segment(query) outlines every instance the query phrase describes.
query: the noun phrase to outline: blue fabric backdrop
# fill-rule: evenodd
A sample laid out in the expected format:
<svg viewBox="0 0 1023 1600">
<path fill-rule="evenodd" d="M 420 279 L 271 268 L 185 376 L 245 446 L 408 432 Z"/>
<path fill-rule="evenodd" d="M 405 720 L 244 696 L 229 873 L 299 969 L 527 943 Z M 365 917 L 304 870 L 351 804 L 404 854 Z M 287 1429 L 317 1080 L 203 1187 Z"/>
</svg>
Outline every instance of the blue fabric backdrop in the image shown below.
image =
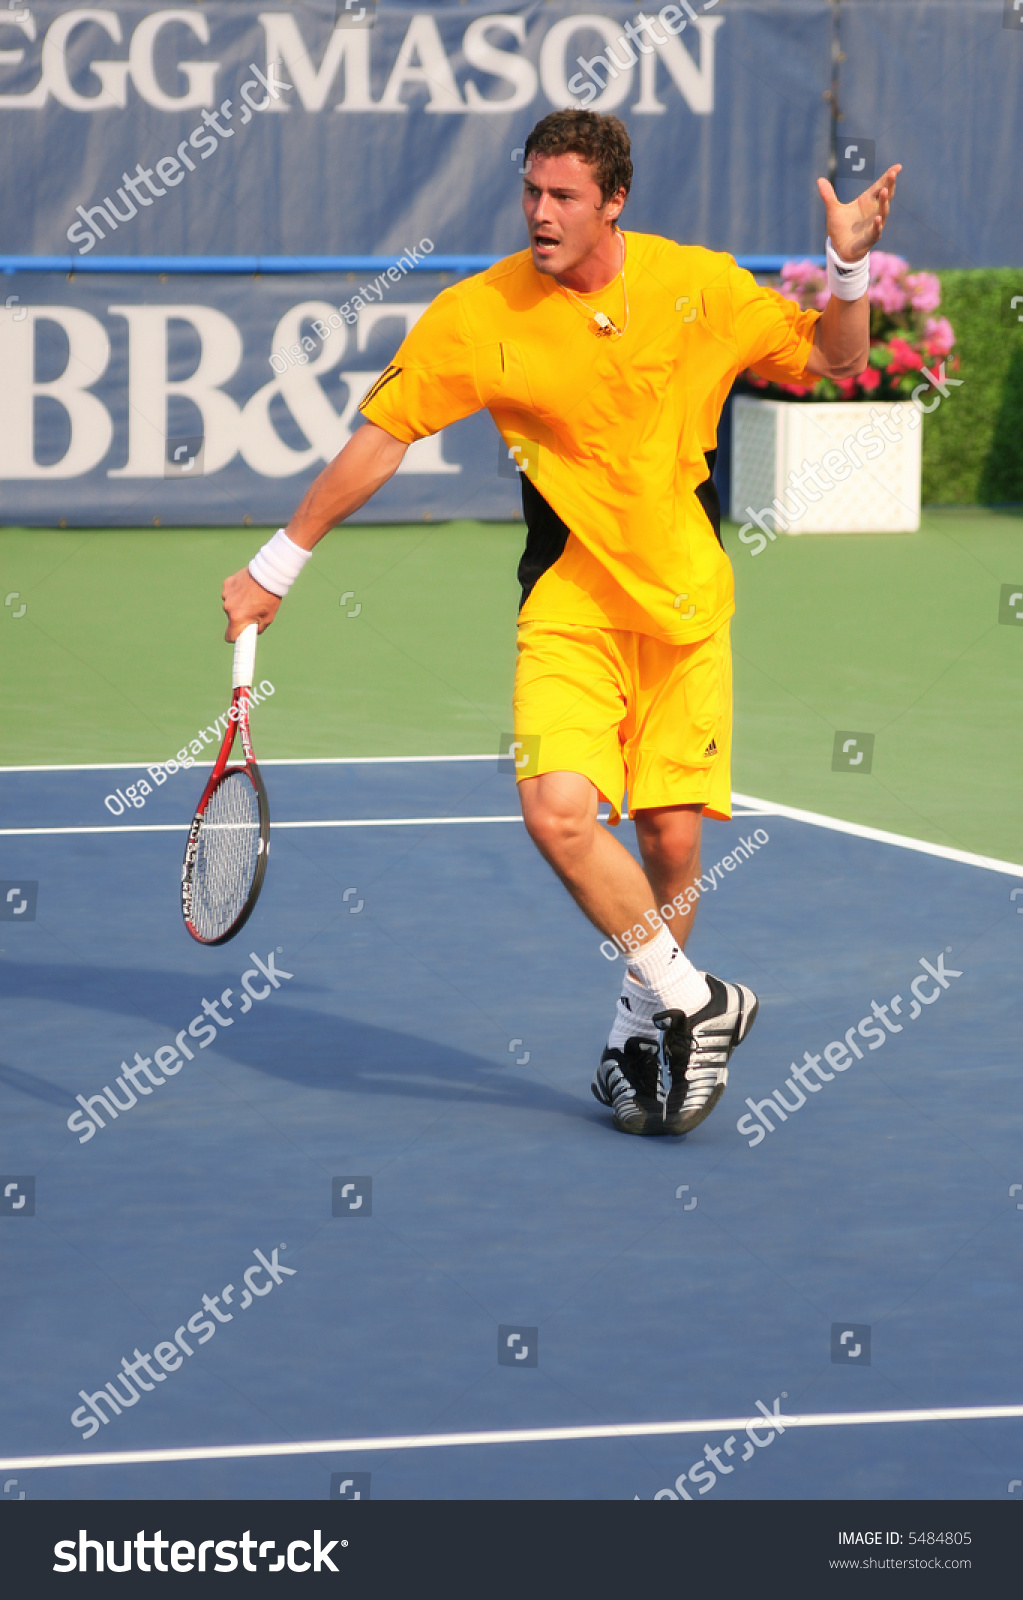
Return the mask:
<svg viewBox="0 0 1023 1600">
<path fill-rule="evenodd" d="M 619 4 L 528 3 L 495 13 L 476 3 L 375 7 L 374 0 L 311 0 L 283 5 L 217 0 L 156 9 L 151 0 L 116 0 L 86 8 L 42 0 L 14 0 L 0 15 L 0 184 L 7 251 L 97 263 L 106 255 L 395 255 L 426 240 L 438 253 L 503 254 L 522 247 L 519 170 L 527 130 L 553 106 L 586 102 L 624 117 L 634 143 L 636 178 L 625 225 L 740 253 L 819 253 L 823 214 L 813 180 L 828 167 L 834 8 L 824 0 L 701 0 L 644 14 Z M 156 277 L 17 272 L 5 279 L 7 309 L 0 309 L 0 487 L 4 521 L 91 523 L 280 521 L 344 437 L 358 399 L 420 309 L 450 277 L 404 275 L 298 363 L 275 373 L 268 359 L 376 276 Z M 893 158 L 905 165 L 886 245 L 919 266 L 1016 264 L 1023 242 L 1014 152 L 1023 146 L 1023 11 L 1002 0 L 841 0 L 838 155 L 852 149 L 844 193 Z M 421 447 L 364 516 L 509 516 L 517 505 L 517 483 L 498 473 L 496 432 L 483 416 Z"/>
</svg>

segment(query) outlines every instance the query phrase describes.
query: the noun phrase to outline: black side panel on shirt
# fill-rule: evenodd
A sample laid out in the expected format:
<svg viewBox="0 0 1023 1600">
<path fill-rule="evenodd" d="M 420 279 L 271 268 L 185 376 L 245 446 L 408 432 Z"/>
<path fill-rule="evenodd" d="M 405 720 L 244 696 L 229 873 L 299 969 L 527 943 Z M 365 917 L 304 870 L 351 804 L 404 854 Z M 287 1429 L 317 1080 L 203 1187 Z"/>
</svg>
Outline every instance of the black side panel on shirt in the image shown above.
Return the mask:
<svg viewBox="0 0 1023 1600">
<path fill-rule="evenodd" d="M 537 581 L 560 557 L 564 551 L 570 531 L 529 479 L 523 474 L 521 478 L 523 513 L 527 528 L 526 544 L 516 574 L 522 587 L 520 606 L 524 605 Z"/>
<path fill-rule="evenodd" d="M 570 530 L 524 473 L 521 477 L 523 513 L 527 528 L 526 545 L 517 570 L 517 575 L 522 588 L 520 607 L 524 605 L 537 581 L 563 554 Z M 695 493 L 720 544 L 721 506 L 713 476 L 717 453 L 715 449 L 704 453 L 708 471 L 708 478 L 695 488 Z"/>
<path fill-rule="evenodd" d="M 713 478 L 717 455 L 717 448 L 704 453 L 708 471 L 708 478 L 695 488 L 695 493 L 710 522 L 719 543 L 723 546 L 721 538 L 721 512 L 720 499 Z"/>
</svg>

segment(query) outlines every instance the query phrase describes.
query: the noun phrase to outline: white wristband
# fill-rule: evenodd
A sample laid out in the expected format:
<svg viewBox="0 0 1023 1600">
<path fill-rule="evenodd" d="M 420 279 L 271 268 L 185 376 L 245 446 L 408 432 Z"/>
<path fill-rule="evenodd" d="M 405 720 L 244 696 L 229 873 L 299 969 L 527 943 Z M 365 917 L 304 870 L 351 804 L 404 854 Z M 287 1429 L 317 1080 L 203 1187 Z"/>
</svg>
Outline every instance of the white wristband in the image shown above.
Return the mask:
<svg viewBox="0 0 1023 1600">
<path fill-rule="evenodd" d="M 248 565 L 248 571 L 255 581 L 268 591 L 282 598 L 287 594 L 295 580 L 311 556 L 311 552 L 300 547 L 290 539 L 284 529 L 280 529 L 256 554 Z"/>
<path fill-rule="evenodd" d="M 831 293 L 842 300 L 853 301 L 860 299 L 868 290 L 870 278 L 870 252 L 856 263 L 847 263 L 838 256 L 829 237 L 826 244 L 827 280 Z"/>
</svg>

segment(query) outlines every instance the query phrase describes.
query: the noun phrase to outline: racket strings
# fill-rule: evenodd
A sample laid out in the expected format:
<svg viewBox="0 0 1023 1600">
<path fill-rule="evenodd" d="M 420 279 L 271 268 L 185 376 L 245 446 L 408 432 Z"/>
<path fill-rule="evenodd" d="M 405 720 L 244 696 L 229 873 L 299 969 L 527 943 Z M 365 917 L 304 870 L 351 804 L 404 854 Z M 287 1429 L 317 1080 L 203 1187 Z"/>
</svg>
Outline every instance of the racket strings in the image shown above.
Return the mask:
<svg viewBox="0 0 1023 1600">
<path fill-rule="evenodd" d="M 191 922 L 202 939 L 215 939 L 228 930 L 244 909 L 254 881 L 262 849 L 258 794 L 244 770 L 227 774 L 211 795 L 202 817 L 192 882 Z"/>
</svg>

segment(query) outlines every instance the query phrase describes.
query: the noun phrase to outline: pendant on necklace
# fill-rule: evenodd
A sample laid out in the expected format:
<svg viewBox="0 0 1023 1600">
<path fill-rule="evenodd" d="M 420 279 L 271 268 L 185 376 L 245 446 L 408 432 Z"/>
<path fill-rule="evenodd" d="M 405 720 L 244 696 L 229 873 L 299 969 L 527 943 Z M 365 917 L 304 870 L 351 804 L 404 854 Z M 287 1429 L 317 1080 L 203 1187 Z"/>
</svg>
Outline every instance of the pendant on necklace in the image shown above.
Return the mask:
<svg viewBox="0 0 1023 1600">
<path fill-rule="evenodd" d="M 593 318 L 596 333 L 601 337 L 620 336 L 620 332 L 608 316 L 602 312 L 595 312 Z"/>
</svg>

